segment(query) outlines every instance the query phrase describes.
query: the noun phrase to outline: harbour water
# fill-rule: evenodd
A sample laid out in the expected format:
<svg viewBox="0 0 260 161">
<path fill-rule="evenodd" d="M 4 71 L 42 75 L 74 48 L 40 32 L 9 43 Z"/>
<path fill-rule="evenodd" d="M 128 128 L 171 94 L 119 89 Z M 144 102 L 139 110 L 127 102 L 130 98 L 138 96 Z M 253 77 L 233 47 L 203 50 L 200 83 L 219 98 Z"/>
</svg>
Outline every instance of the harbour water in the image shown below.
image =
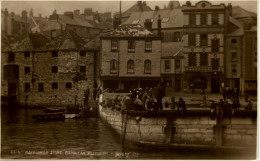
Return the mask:
<svg viewBox="0 0 260 161">
<path fill-rule="evenodd" d="M 184 149 L 179 150 L 175 149 L 147 148 L 143 148 L 127 144 L 123 149 L 121 142 L 120 136 L 107 125 L 97 118 L 89 119 L 81 119 L 47 122 L 38 122 L 33 119 L 31 115 L 40 113 L 43 110 L 23 109 L 1 109 L 1 158 L 4 159 L 80 159 L 186 159 L 190 160 L 199 159 L 237 159 L 241 160 L 246 159 L 256 159 L 256 152 L 254 151 L 219 151 L 214 150 Z"/>
</svg>

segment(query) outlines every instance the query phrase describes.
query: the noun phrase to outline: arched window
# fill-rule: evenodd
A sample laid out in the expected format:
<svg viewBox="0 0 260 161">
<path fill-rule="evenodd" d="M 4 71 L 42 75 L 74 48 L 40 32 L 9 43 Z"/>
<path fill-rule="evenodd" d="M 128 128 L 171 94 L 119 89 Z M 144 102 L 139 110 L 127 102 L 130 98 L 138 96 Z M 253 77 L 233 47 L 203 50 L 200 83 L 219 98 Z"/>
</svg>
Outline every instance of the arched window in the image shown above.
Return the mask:
<svg viewBox="0 0 260 161">
<path fill-rule="evenodd" d="M 149 60 L 145 60 L 144 67 L 144 73 L 151 73 L 151 61 Z"/>
<path fill-rule="evenodd" d="M 127 73 L 134 73 L 134 61 L 132 60 L 128 60 L 127 65 Z"/>
<path fill-rule="evenodd" d="M 111 60 L 110 63 L 110 73 L 118 73 L 118 62 L 115 60 Z"/>
</svg>

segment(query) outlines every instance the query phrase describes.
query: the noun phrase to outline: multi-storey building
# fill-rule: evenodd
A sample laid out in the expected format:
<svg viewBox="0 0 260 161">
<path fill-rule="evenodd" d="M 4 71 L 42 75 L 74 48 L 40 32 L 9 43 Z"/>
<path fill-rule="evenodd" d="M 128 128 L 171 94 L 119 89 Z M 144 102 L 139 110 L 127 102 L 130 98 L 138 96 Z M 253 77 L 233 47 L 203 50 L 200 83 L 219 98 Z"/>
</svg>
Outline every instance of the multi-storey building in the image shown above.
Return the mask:
<svg viewBox="0 0 260 161">
<path fill-rule="evenodd" d="M 183 37 L 184 41 L 184 50 L 183 48 L 184 55 L 185 77 L 184 85 L 185 91 L 190 91 L 198 89 L 203 89 L 207 92 L 214 93 L 220 93 L 221 84 L 224 83 L 224 42 L 226 24 L 228 19 L 226 17 L 226 8 L 224 4 L 214 5 L 206 1 L 202 1 L 197 3 L 193 7 L 188 1 L 182 8 L 184 16 L 184 27 L 186 31 Z"/>
<path fill-rule="evenodd" d="M 44 36 L 40 34 L 31 34 L 24 40 L 13 45 L 12 49 L 2 53 L 2 61 L 1 65 L 3 70 L 2 75 L 2 96 L 16 98 L 18 102 L 22 104 L 46 106 L 46 105 L 53 106 L 64 106 L 75 103 L 79 104 L 83 104 L 84 96 L 84 92 L 88 87 L 91 92 L 94 87 L 96 79 L 95 75 L 96 71 L 95 66 L 97 58 L 95 49 L 89 49 L 85 47 L 86 43 L 72 31 L 67 30 L 49 42 L 49 40 Z"/>
<path fill-rule="evenodd" d="M 60 34 L 64 31 L 68 29 L 74 31 L 76 34 L 85 39 L 90 38 L 92 38 L 97 35 L 102 31 L 102 28 L 101 28 L 92 24 L 96 22 L 90 22 L 81 18 L 83 17 L 79 15 L 79 10 L 75 10 L 74 13 L 69 11 L 65 12 L 62 16 L 61 14 L 57 14 L 56 10 L 55 10 L 43 27 L 43 33 L 47 36 L 53 38 L 57 37 Z"/>
<path fill-rule="evenodd" d="M 117 89 L 123 89 L 127 91 L 132 88 L 139 87 L 152 87 L 156 86 L 160 82 L 161 50 L 161 37 L 152 33 L 139 24 L 122 24 L 115 30 L 111 32 L 106 33 L 101 36 L 101 75 L 100 79 L 104 88 Z"/>
</svg>

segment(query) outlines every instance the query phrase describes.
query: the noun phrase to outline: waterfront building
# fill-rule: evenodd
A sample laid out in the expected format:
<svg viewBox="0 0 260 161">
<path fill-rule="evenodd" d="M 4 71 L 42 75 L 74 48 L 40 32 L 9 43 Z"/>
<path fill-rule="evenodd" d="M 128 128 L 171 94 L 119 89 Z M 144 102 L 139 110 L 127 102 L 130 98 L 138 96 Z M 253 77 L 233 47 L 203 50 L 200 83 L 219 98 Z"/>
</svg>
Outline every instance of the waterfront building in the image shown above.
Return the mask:
<svg viewBox="0 0 260 161">
<path fill-rule="evenodd" d="M 31 34 L 23 40 L 14 44 L 7 50 L 2 52 L 2 92 L 2 96 L 15 98 L 21 104 L 25 104 L 33 106 L 65 106 L 76 103 L 82 105 L 84 98 L 84 92 L 88 87 L 92 93 L 96 79 L 95 75 L 96 53 L 95 49 L 86 47 L 86 42 L 79 37 L 76 33 L 70 30 L 67 30 L 51 41 L 42 34 Z"/>
<path fill-rule="evenodd" d="M 204 89 L 206 93 L 220 93 L 221 85 L 224 81 L 224 39 L 228 20 L 225 15 L 228 14 L 228 10 L 226 8 L 224 4 L 214 5 L 206 1 L 202 1 L 197 3 L 193 6 L 188 2 L 182 6 L 182 10 L 184 15 L 184 27 L 186 31 L 183 37 L 185 45 L 184 46 L 184 59 L 185 73 L 184 90 L 186 91 L 199 90 Z"/>
<path fill-rule="evenodd" d="M 161 39 L 160 35 L 154 34 L 142 26 L 138 24 L 121 24 L 116 30 L 109 32 L 105 33 L 100 37 L 101 41 L 101 77 L 100 75 L 101 84 L 105 90 L 106 88 L 115 89 L 121 89 L 127 91 L 133 88 L 140 87 L 153 87 L 160 82 L 161 50 Z M 160 24 L 160 19 L 157 23 Z"/>
<path fill-rule="evenodd" d="M 238 6 L 233 8 L 232 13 L 229 18 L 229 23 L 228 34 L 226 35 L 225 54 L 225 76 L 226 80 L 225 83 L 225 87 L 234 88 L 238 88 L 241 94 L 256 94 L 257 88 L 257 33 L 256 18 L 256 14 L 245 10 Z"/>
</svg>

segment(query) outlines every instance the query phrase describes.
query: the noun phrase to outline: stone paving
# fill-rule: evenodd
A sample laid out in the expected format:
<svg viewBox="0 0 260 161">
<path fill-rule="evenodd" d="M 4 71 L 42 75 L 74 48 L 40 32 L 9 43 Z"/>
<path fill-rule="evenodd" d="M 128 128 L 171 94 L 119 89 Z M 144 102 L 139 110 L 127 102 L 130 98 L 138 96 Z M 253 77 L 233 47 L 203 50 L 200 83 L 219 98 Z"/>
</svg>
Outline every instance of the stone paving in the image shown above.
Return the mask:
<svg viewBox="0 0 260 161">
<path fill-rule="evenodd" d="M 174 94 L 171 95 L 173 96 L 167 96 L 163 98 L 163 105 L 166 101 L 170 103 L 171 103 L 171 97 L 175 97 L 175 102 L 177 102 L 181 96 L 183 98 L 187 106 L 192 105 L 199 106 L 203 107 L 203 96 L 205 95 L 198 94 L 194 94 L 180 93 Z M 210 105 L 213 100 L 217 103 L 221 100 L 219 99 L 223 99 L 222 95 L 220 94 L 205 94 L 206 98 L 206 106 L 210 106 Z M 256 109 L 257 107 L 257 96 L 249 96 L 249 100 L 251 100 L 253 107 L 253 109 Z M 249 102 L 245 102 L 245 96 L 240 96 L 240 103 L 242 107 L 242 108 L 246 106 L 248 103 Z M 231 105 L 232 102 L 229 98 L 228 101 Z"/>
</svg>

